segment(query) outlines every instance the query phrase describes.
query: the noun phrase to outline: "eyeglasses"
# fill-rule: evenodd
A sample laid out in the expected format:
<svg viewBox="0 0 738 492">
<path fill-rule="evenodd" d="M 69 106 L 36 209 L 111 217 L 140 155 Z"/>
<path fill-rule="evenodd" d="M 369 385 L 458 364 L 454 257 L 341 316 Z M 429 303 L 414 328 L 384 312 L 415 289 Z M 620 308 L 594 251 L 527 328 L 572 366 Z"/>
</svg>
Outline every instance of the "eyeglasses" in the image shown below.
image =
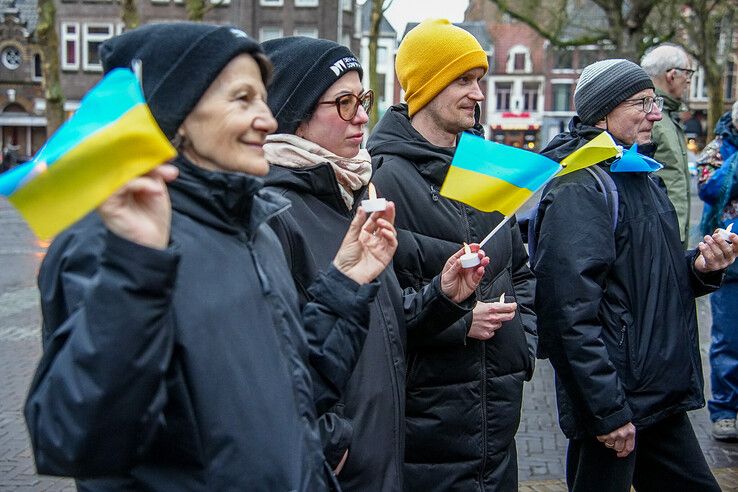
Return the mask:
<svg viewBox="0 0 738 492">
<path fill-rule="evenodd" d="M 662 111 L 663 108 L 664 98 L 660 96 L 653 97 L 649 96 L 645 96 L 647 97 L 626 100 L 623 102 L 628 102 L 637 103 L 641 103 L 643 112 L 648 114 L 654 111 L 654 107 L 658 109 L 658 111 Z"/>
<path fill-rule="evenodd" d="M 345 121 L 351 121 L 357 114 L 359 106 L 362 106 L 367 114 L 370 112 L 374 102 L 374 93 L 372 90 L 368 90 L 358 96 L 354 94 L 344 94 L 339 96 L 332 101 L 321 101 L 317 103 L 318 105 L 327 104 L 335 105 L 340 118 Z"/>
<path fill-rule="evenodd" d="M 695 72 L 695 70 L 687 68 L 674 67 L 669 70 L 675 70 L 679 71 L 684 72 L 687 77 L 687 78 L 691 78 L 692 76 Z"/>
</svg>

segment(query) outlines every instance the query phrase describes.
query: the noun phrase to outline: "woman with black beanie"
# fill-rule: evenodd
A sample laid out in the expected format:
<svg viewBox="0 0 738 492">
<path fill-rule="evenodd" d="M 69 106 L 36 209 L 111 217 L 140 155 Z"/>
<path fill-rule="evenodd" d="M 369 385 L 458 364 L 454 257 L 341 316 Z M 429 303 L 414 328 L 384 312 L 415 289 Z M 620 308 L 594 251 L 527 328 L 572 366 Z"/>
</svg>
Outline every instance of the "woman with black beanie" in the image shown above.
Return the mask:
<svg viewBox="0 0 738 492">
<path fill-rule="evenodd" d="M 349 49 L 332 41 L 299 37 L 266 41 L 263 46 L 274 65 L 274 79 L 269 91 L 268 103 L 278 122 L 277 133 L 269 136 L 265 145 L 266 158 L 272 165 L 266 184 L 293 203 L 287 213 L 273 219 L 272 224 L 282 243 L 303 306 L 312 298 L 306 289 L 328 265 L 349 225 L 369 182 L 372 172 L 369 154 L 361 148 L 367 116 L 373 102 L 373 91 L 364 91 L 361 83 L 362 67 Z M 369 333 L 359 361 L 339 403 L 321 417 L 320 424 L 327 460 L 335 466 L 342 489 L 354 491 L 397 491 L 403 488 L 402 469 L 404 450 L 405 349 L 406 330 L 413 334 L 421 325 L 426 332 L 444 328 L 470 311 L 472 304 L 468 298 L 483 275 L 484 267 L 462 270 L 456 262 L 463 249 L 448 259 L 442 272 L 421 292 L 402 292 L 392 267 L 382 272 L 380 289 L 370 308 Z"/>
<path fill-rule="evenodd" d="M 184 490 L 193 491 L 250 490 L 313 491 L 339 488 L 324 458 L 316 424 L 318 415 L 335 404 L 356 362 L 366 336 L 369 307 L 379 288 L 375 277 L 385 269 L 396 247 L 392 207 L 369 218 L 360 209 L 326 270 L 308 290 L 312 302 L 301 307 L 279 242 L 266 222 L 285 213 L 289 202 L 261 188 L 268 169 L 262 145 L 277 125 L 266 103 L 266 84 L 271 66 L 257 43 L 235 27 L 178 23 L 149 25 L 108 40 L 100 48 L 105 72 L 141 60 L 143 94 L 163 133 L 177 143 L 179 153 L 172 163 L 127 184 L 97 210 L 57 237 L 49 249 L 38 276 L 43 314 L 44 353 L 26 401 L 25 413 L 39 473 L 76 477 L 80 490 Z"/>
</svg>

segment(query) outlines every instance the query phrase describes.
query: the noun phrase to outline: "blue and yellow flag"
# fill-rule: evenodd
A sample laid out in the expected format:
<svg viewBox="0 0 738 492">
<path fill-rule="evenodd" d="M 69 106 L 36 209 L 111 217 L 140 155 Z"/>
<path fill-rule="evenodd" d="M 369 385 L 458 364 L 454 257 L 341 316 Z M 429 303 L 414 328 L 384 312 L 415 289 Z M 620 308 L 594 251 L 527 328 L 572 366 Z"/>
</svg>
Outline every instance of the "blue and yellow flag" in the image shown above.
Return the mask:
<svg viewBox="0 0 738 492">
<path fill-rule="evenodd" d="M 35 233 L 41 238 L 50 238 L 91 211 L 124 184 L 174 157 L 176 152 L 159 128 L 146 104 L 139 84 L 132 71 L 125 69 L 114 69 L 83 98 L 77 111 L 48 141 L 30 161 L 0 175 L 0 195 L 6 196 L 25 218 Z"/>
<path fill-rule="evenodd" d="M 604 132 L 562 160 L 561 164 L 539 154 L 494 142 L 466 133 L 462 135 L 447 175 L 440 191 L 442 196 L 459 201 L 486 212 L 498 211 L 507 216 L 511 215 L 542 186 L 555 176 L 565 174 L 597 163 L 619 154 L 620 150 L 608 133 Z"/>
</svg>

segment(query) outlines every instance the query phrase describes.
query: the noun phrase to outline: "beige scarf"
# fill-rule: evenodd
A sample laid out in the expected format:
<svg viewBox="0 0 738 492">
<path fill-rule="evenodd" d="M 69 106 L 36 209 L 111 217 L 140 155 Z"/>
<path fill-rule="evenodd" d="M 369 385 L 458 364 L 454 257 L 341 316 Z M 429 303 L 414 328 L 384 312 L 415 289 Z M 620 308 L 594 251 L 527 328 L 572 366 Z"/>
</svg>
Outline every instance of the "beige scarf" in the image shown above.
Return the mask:
<svg viewBox="0 0 738 492">
<path fill-rule="evenodd" d="M 304 168 L 327 162 L 332 166 L 343 200 L 349 209 L 353 208 L 354 198 L 353 192 L 365 187 L 369 182 L 372 174 L 370 155 L 365 149 L 361 149 L 355 157 L 351 158 L 340 157 L 312 142 L 292 134 L 273 134 L 267 136 L 264 148 L 266 160 L 271 164 L 291 168 Z"/>
</svg>

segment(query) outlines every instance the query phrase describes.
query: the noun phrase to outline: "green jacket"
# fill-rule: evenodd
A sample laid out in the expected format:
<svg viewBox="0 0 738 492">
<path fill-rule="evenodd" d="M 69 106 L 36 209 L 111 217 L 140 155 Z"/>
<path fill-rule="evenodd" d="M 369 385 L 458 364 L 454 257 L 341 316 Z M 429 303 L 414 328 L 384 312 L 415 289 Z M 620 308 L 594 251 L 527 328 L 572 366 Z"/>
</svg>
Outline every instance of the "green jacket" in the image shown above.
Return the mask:
<svg viewBox="0 0 738 492">
<path fill-rule="evenodd" d="M 690 180 L 684 127 L 678 119 L 681 102 L 657 89 L 656 94 L 664 97 L 663 119 L 654 124 L 652 132 L 653 141 L 657 147 L 654 157 L 657 161 L 663 164 L 664 168 L 657 173 L 663 180 L 666 186 L 668 196 L 677 213 L 682 243 L 686 245 L 688 238 L 690 207 Z"/>
</svg>

